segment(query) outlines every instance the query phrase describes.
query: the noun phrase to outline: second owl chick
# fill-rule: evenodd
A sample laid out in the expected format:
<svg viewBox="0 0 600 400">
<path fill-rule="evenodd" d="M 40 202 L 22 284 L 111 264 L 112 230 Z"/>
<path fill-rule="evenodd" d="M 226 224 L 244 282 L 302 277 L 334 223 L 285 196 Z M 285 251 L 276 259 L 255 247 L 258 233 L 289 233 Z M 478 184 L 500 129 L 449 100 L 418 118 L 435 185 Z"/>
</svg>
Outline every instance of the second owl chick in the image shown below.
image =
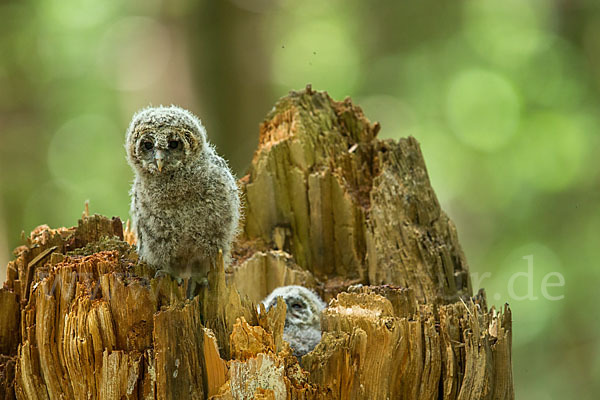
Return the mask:
<svg viewBox="0 0 600 400">
<path fill-rule="evenodd" d="M 301 357 L 314 349 L 321 339 L 320 315 L 326 305 L 317 294 L 302 286 L 295 285 L 291 285 L 277 288 L 262 301 L 266 310 L 275 305 L 278 297 L 282 297 L 286 304 L 287 308 L 284 330 L 283 339 L 289 343 L 295 357 Z"/>
<path fill-rule="evenodd" d="M 126 141 L 127 159 L 135 174 L 131 195 L 131 215 L 134 231 L 137 237 L 137 248 L 141 259 L 159 270 L 180 278 L 193 278 L 197 280 L 204 279 L 220 248 L 227 257 L 236 232 L 240 215 L 240 202 L 236 181 L 227 164 L 207 141 L 205 129 L 198 118 L 188 111 L 175 106 L 165 107 L 161 106 L 143 109 L 134 115 L 127 132 Z"/>
</svg>

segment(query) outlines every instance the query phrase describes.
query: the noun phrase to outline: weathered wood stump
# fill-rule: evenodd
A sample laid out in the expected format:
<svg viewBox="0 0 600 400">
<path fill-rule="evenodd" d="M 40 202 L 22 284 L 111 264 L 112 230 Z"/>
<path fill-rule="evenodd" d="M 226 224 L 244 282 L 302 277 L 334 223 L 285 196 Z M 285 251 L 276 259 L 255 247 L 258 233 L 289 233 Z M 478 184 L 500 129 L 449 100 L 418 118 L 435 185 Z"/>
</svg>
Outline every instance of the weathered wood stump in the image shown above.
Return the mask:
<svg viewBox="0 0 600 400">
<path fill-rule="evenodd" d="M 370 123 L 350 100 L 335 102 L 326 95 L 307 89 L 282 98 L 261 125 L 260 142 L 248 174 L 240 180 L 245 200 L 245 219 L 230 266 L 219 260 L 209 275 L 209 285 L 193 300 L 184 299 L 185 290 L 168 277 L 153 279 L 154 271 L 138 259 L 130 232 L 124 231 L 120 219 L 84 215 L 77 228 L 36 228 L 8 265 L 7 280 L 0 294 L 0 398 L 45 399 L 514 399 L 511 366 L 511 313 L 506 305 L 503 310 L 488 309 L 483 291 L 473 297 L 467 266 L 454 226 L 440 208 L 428 178 L 417 140 L 382 141 L 375 138 L 380 126 Z M 318 347 L 298 361 L 283 338 L 285 303 L 281 301 L 268 312 L 257 313 L 256 304 L 275 287 L 296 283 L 312 288 L 330 302 L 322 317 L 323 337 Z"/>
</svg>

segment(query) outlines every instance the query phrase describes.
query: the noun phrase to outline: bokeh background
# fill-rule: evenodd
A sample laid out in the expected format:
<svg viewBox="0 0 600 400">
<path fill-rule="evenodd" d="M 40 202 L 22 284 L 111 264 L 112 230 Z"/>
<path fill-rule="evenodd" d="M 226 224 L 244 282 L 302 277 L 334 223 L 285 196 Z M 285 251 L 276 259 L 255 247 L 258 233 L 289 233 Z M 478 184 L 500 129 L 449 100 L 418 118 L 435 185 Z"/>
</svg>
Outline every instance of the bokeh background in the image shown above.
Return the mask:
<svg viewBox="0 0 600 400">
<path fill-rule="evenodd" d="M 382 122 L 381 138 L 397 138 L 412 135 L 420 141 L 433 185 L 444 208 L 455 222 L 475 280 L 487 289 L 490 304 L 509 302 L 514 312 L 514 370 L 517 399 L 595 399 L 600 390 L 600 272 L 598 256 L 600 233 L 599 191 L 600 9 L 598 0 L 423 0 L 419 1 L 313 0 L 150 0 L 125 2 L 114 0 L 1 0 L 0 5 L 0 264 L 4 269 L 14 247 L 20 244 L 20 235 L 43 223 L 55 227 L 76 225 L 86 199 L 94 212 L 128 218 L 128 190 L 132 175 L 125 161 L 124 132 L 133 111 L 150 104 L 180 104 L 201 116 L 218 151 L 227 157 L 239 177 L 244 174 L 257 142 L 258 125 L 278 98 L 309 83 L 339 100 L 350 95 L 370 119 Z M 548 293 L 560 300 L 551 300 L 540 290 L 545 275 L 554 272 L 564 277 L 564 286 L 548 288 Z M 511 293 L 510 281 L 518 273 L 531 272 L 530 279 L 519 276 Z M 550 282 L 561 282 L 556 274 Z"/>
</svg>

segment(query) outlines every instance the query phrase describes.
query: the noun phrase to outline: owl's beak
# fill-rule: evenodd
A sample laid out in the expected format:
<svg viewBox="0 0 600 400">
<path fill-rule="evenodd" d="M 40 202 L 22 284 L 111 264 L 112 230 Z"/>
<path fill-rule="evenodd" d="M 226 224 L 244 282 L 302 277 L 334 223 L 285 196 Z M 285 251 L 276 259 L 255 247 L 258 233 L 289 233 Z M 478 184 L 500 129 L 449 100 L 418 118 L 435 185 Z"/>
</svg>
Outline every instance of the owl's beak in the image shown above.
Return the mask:
<svg viewBox="0 0 600 400">
<path fill-rule="evenodd" d="M 157 150 L 155 156 L 155 161 L 157 168 L 159 172 L 163 172 L 162 171 L 164 164 L 164 157 L 165 155 L 163 151 L 161 150 Z"/>
</svg>

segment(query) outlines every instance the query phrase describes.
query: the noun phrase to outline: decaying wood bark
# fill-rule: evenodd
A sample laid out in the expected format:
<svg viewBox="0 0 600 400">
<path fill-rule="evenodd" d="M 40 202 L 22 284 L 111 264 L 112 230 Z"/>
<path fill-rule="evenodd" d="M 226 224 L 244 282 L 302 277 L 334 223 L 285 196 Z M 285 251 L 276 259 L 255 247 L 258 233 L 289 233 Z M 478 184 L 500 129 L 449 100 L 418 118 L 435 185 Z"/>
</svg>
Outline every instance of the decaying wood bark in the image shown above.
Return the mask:
<svg viewBox="0 0 600 400">
<path fill-rule="evenodd" d="M 325 94 L 306 89 L 281 99 L 261 126 L 260 141 L 248 175 L 240 180 L 246 204 L 242 231 L 229 266 L 220 259 L 208 276 L 209 283 L 193 301 L 184 298 L 185 289 L 168 277 L 154 278 L 152 269 L 137 259 L 130 234 L 117 219 L 84 215 L 75 229 L 38 227 L 8 265 L 7 280 L 0 294 L 0 398 L 27 399 L 513 399 L 510 308 L 488 309 L 483 291 L 473 297 L 466 263 L 453 225 L 441 209 L 431 187 L 418 144 L 412 137 L 398 142 L 377 140 L 378 124 L 371 124 L 351 101 L 334 102 Z M 330 302 L 322 317 L 323 340 L 299 362 L 283 338 L 286 305 L 282 300 L 268 312 L 257 312 L 256 304 L 276 287 L 297 283 L 314 289 Z"/>
</svg>

